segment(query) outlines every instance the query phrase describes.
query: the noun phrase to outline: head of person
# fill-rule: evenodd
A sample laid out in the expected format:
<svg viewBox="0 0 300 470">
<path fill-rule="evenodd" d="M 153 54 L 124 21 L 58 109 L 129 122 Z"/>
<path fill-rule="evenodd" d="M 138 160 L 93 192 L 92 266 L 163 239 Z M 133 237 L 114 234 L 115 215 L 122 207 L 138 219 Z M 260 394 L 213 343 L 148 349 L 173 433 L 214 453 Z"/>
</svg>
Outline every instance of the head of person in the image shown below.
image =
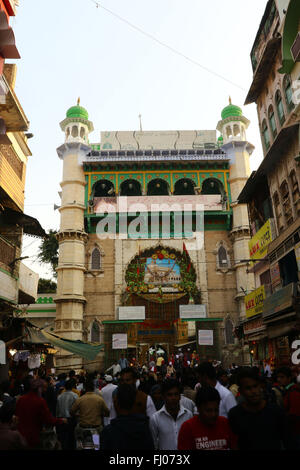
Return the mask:
<svg viewBox="0 0 300 470">
<path fill-rule="evenodd" d="M 105 375 L 104 378 L 105 382 L 108 384 L 112 383 L 113 381 L 113 377 L 110 375 Z"/>
<path fill-rule="evenodd" d="M 280 367 L 282 368 L 278 368 L 276 372 L 276 378 L 277 382 L 281 387 L 285 387 L 289 385 L 292 381 L 293 377 L 292 376 L 292 372 L 290 368 L 288 367 Z"/>
<path fill-rule="evenodd" d="M 248 403 L 252 405 L 258 405 L 263 399 L 263 387 L 260 376 L 255 369 L 249 367 L 245 367 L 240 369 L 237 375 L 237 384 L 239 387 L 239 391 Z"/>
<path fill-rule="evenodd" d="M 216 371 L 212 364 L 212 363 L 207 361 L 200 364 L 197 369 L 198 378 L 201 385 L 202 386 L 215 386 L 217 381 L 216 376 Z"/>
<path fill-rule="evenodd" d="M 43 392 L 44 388 L 45 381 L 42 380 L 38 378 L 39 379 L 35 379 L 33 378 L 30 383 L 30 391 L 31 391 L 41 396 L 42 392 Z"/>
<path fill-rule="evenodd" d="M 162 374 L 158 372 L 156 375 L 157 379 L 157 383 L 161 383 L 160 384 L 163 382 L 163 378 Z"/>
<path fill-rule="evenodd" d="M 154 401 L 155 402 L 159 402 L 163 400 L 162 390 L 161 385 L 157 384 L 152 387 L 150 393 L 151 396 Z"/>
<path fill-rule="evenodd" d="M 129 367 L 123 369 L 120 374 L 120 383 L 122 384 L 135 385 L 138 378 L 138 375 L 136 371 L 133 367 Z"/>
<path fill-rule="evenodd" d="M 125 383 L 121 383 L 116 390 L 116 393 L 115 398 L 117 402 L 119 409 L 119 413 L 125 415 L 129 415 L 135 403 L 137 391 L 135 385 Z"/>
<path fill-rule="evenodd" d="M 214 387 L 210 386 L 204 386 L 199 388 L 196 395 L 195 402 L 199 413 L 199 417 L 203 423 L 209 426 L 212 426 L 216 424 L 219 414 L 219 407 L 221 398 L 219 393 Z"/>
<path fill-rule="evenodd" d="M 95 387 L 94 388 L 94 383 L 93 379 L 89 377 L 86 381 L 85 386 L 86 393 L 87 392 L 93 392 Z"/>
<path fill-rule="evenodd" d="M 70 379 L 66 381 L 65 386 L 66 391 L 71 391 L 74 386 L 74 380 L 72 379 Z"/>
<path fill-rule="evenodd" d="M 227 372 L 223 369 L 219 369 L 217 373 L 217 379 L 223 386 L 227 386 L 229 382 L 229 378 Z"/>
<path fill-rule="evenodd" d="M 163 382 L 161 386 L 162 388 L 162 393 L 166 408 L 170 410 L 175 410 L 179 408 L 180 396 L 181 389 L 180 384 L 177 380 L 172 379 L 168 379 Z"/>
</svg>

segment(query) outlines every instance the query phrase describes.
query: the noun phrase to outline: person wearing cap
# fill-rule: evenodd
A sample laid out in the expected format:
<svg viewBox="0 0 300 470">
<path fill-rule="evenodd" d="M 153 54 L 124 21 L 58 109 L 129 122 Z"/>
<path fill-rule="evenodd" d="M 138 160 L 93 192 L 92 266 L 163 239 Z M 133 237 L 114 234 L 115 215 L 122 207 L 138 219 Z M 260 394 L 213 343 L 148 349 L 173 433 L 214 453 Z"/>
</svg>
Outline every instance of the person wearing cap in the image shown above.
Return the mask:
<svg viewBox="0 0 300 470">
<path fill-rule="evenodd" d="M 103 422 L 104 426 L 106 426 L 110 424 L 111 419 L 111 415 L 113 403 L 113 399 L 112 397 L 114 390 L 118 387 L 112 383 L 114 378 L 110 375 L 105 375 L 104 378 L 106 384 L 101 390 L 100 394 L 104 400 L 106 405 L 110 412 L 110 414 L 108 417 L 104 417 L 104 421 Z"/>
</svg>

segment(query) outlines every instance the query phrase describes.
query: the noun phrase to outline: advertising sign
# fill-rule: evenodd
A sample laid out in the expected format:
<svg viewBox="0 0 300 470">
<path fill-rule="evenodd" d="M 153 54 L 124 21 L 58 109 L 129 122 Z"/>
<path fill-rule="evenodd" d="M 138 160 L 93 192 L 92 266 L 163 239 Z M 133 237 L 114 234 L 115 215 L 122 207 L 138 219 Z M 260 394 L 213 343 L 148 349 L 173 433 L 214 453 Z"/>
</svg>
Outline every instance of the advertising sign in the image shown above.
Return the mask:
<svg viewBox="0 0 300 470">
<path fill-rule="evenodd" d="M 265 294 L 265 290 L 264 286 L 260 286 L 260 287 L 246 296 L 245 295 L 245 299 L 246 317 L 248 318 L 252 317 L 258 314 L 262 313 L 264 301 L 266 297 Z"/>
<path fill-rule="evenodd" d="M 113 334 L 112 337 L 112 349 L 127 349 L 127 334 Z"/>
<path fill-rule="evenodd" d="M 205 318 L 207 317 L 206 310 L 206 305 L 204 304 L 200 304 L 196 305 L 181 305 L 179 306 L 180 316 L 181 319 L 190 319 L 194 318 L 196 319 L 201 318 Z"/>
<path fill-rule="evenodd" d="M 270 218 L 252 238 L 249 242 L 250 258 L 259 259 L 263 259 L 267 254 L 267 248 L 269 244 L 273 241 L 274 237 L 274 231 L 273 222 Z"/>
<path fill-rule="evenodd" d="M 131 306 L 129 307 L 118 307 L 118 319 L 121 320 L 144 320 L 145 318 L 145 306 Z"/>
<path fill-rule="evenodd" d="M 213 330 L 198 330 L 198 344 L 201 345 L 209 346 L 213 346 L 214 342 L 213 341 Z"/>
</svg>

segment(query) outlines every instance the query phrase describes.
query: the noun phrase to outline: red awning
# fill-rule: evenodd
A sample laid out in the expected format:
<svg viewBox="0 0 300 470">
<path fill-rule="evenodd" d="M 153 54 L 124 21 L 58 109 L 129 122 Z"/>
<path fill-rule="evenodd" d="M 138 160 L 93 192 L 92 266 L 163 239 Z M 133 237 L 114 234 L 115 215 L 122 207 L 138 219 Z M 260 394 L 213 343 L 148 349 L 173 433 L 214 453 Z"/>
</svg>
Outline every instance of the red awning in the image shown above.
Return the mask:
<svg viewBox="0 0 300 470">
<path fill-rule="evenodd" d="M 0 53 L 4 58 L 11 59 L 19 59 L 20 55 L 17 49 L 15 42 L 15 37 L 14 33 L 12 29 L 8 23 L 7 17 L 4 11 L 0 11 Z"/>
</svg>

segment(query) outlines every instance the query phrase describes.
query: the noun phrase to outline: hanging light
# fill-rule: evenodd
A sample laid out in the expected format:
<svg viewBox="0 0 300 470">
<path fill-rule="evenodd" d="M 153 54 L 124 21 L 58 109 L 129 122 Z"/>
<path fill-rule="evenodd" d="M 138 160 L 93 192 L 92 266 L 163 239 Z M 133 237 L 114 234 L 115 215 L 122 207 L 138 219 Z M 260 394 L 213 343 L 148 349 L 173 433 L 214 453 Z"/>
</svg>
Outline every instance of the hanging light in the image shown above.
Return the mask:
<svg viewBox="0 0 300 470">
<path fill-rule="evenodd" d="M 10 349 L 9 352 L 12 357 L 17 353 L 17 350 L 13 349 Z"/>
</svg>

